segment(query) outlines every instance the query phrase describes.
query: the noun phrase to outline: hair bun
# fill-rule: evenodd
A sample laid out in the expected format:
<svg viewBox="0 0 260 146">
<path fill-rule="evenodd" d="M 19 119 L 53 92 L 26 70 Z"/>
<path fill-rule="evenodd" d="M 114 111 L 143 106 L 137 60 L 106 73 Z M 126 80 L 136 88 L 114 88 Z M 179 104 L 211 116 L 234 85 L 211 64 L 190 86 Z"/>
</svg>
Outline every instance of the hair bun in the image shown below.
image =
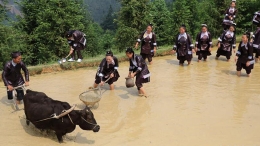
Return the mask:
<svg viewBox="0 0 260 146">
<path fill-rule="evenodd" d="M 106 52 L 106 56 L 113 56 L 113 52 L 110 50 Z"/>
<path fill-rule="evenodd" d="M 247 38 L 250 39 L 251 33 L 248 31 L 247 31 L 243 33 L 244 36 L 245 34 Z"/>
<path fill-rule="evenodd" d="M 187 25 L 183 24 L 180 26 L 186 28 L 186 26 Z"/>
<path fill-rule="evenodd" d="M 205 24 L 201 24 L 202 27 L 207 27 L 207 25 Z"/>
<path fill-rule="evenodd" d="M 134 53 L 134 51 L 131 47 L 127 47 L 126 49 L 126 53 Z"/>
<path fill-rule="evenodd" d="M 18 58 L 16 57 L 21 56 L 21 52 L 17 51 L 16 52 L 12 52 L 11 54 L 11 58 Z"/>
<path fill-rule="evenodd" d="M 69 30 L 71 31 L 67 31 L 65 34 L 65 37 L 68 38 L 72 37 L 73 31 Z"/>
</svg>

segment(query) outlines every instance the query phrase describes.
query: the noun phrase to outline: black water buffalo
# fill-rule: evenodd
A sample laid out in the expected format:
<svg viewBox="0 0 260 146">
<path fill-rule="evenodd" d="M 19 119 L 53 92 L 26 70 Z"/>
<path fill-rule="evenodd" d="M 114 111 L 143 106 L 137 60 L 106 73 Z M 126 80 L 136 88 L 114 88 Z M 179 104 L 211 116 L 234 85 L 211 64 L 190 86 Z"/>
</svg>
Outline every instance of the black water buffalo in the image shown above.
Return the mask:
<svg viewBox="0 0 260 146">
<path fill-rule="evenodd" d="M 51 99 L 45 93 L 28 90 L 27 90 L 23 100 L 24 100 L 24 109 L 27 121 L 28 126 L 30 122 L 34 124 L 36 128 L 43 129 L 47 129 L 54 130 L 58 139 L 59 143 L 63 141 L 62 136 L 73 131 L 76 127 L 76 125 L 79 125 L 81 129 L 86 130 L 93 130 L 94 132 L 98 132 L 101 126 L 97 125 L 97 124 L 93 114 L 89 108 L 87 107 L 83 110 L 72 110 L 70 113 L 58 118 L 54 115 L 59 115 L 65 111 L 63 110 L 67 110 L 72 109 L 70 105 L 66 102 L 63 102 Z"/>
</svg>

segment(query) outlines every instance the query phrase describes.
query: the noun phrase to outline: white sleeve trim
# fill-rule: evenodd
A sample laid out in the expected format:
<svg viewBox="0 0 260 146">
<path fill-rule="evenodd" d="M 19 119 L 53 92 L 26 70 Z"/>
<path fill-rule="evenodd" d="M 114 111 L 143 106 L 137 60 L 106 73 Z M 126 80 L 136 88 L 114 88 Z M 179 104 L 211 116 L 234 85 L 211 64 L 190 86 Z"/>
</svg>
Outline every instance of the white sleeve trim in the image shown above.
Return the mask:
<svg viewBox="0 0 260 146">
<path fill-rule="evenodd" d="M 198 44 L 198 42 L 195 43 Z"/>
<path fill-rule="evenodd" d="M 248 59 L 252 59 L 253 57 L 252 56 L 248 56 Z"/>
<path fill-rule="evenodd" d="M 118 70 L 118 67 L 114 67 L 115 70 Z"/>
<path fill-rule="evenodd" d="M 135 66 L 130 66 L 129 68 L 130 70 L 135 68 Z"/>
<path fill-rule="evenodd" d="M 156 44 L 158 43 L 153 43 L 154 46 L 158 45 Z"/>
<path fill-rule="evenodd" d="M 241 55 L 241 52 L 239 51 L 235 52 L 240 55 Z"/>
<path fill-rule="evenodd" d="M 218 38 L 218 41 L 222 42 L 222 39 Z"/>
<path fill-rule="evenodd" d="M 137 69 L 141 71 L 143 69 L 141 67 L 137 67 L 139 68 Z"/>
<path fill-rule="evenodd" d="M 260 13 L 259 12 L 255 12 L 255 15 L 260 15 Z"/>
<path fill-rule="evenodd" d="M 253 44 L 253 45 L 254 48 L 258 48 L 260 46 L 256 44 Z"/>
<path fill-rule="evenodd" d="M 101 73 L 100 72 L 98 76 L 102 77 L 105 76 Z"/>
<path fill-rule="evenodd" d="M 136 40 L 139 42 L 141 42 L 141 40 L 139 39 Z"/>
<path fill-rule="evenodd" d="M 253 60 L 251 61 L 250 62 L 251 65 L 255 63 L 255 60 Z"/>
<path fill-rule="evenodd" d="M 144 75 L 143 78 L 145 79 L 151 76 L 150 72 L 149 74 Z"/>
</svg>

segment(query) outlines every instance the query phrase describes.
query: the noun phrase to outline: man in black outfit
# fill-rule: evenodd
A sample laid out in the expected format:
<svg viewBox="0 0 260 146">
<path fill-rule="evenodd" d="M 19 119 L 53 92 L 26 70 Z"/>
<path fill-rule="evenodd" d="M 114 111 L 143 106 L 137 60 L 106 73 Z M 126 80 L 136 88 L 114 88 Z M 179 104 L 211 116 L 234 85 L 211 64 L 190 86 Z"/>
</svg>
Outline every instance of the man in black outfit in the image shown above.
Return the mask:
<svg viewBox="0 0 260 146">
<path fill-rule="evenodd" d="M 6 85 L 8 90 L 7 92 L 8 100 L 12 100 L 13 99 L 13 95 L 12 93 L 14 89 L 14 87 L 20 86 L 24 84 L 27 86 L 29 86 L 29 74 L 28 69 L 27 69 L 25 64 L 22 61 L 22 57 L 20 52 L 15 52 L 11 53 L 12 60 L 7 62 L 4 66 L 4 68 L 2 73 L 2 77 L 5 87 Z M 23 98 L 24 97 L 24 93 L 23 90 L 18 88 L 19 89 L 15 89 L 17 93 L 17 99 L 16 103 L 19 104 L 20 104 L 20 102 Z M 25 81 L 21 73 L 21 68 L 24 72 L 25 76 Z"/>
</svg>

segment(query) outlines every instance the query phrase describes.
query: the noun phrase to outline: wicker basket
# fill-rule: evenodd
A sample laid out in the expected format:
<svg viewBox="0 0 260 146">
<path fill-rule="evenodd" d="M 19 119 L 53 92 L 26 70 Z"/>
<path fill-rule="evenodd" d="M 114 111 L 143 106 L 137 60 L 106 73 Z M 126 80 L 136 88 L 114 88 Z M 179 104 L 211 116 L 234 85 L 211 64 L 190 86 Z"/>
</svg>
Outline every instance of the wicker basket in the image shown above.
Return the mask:
<svg viewBox="0 0 260 146">
<path fill-rule="evenodd" d="M 82 93 L 79 95 L 79 99 L 86 105 L 90 107 L 92 107 L 101 100 L 101 95 L 99 91 L 97 90 L 99 89 L 92 89 L 87 91 L 86 91 Z"/>
</svg>

